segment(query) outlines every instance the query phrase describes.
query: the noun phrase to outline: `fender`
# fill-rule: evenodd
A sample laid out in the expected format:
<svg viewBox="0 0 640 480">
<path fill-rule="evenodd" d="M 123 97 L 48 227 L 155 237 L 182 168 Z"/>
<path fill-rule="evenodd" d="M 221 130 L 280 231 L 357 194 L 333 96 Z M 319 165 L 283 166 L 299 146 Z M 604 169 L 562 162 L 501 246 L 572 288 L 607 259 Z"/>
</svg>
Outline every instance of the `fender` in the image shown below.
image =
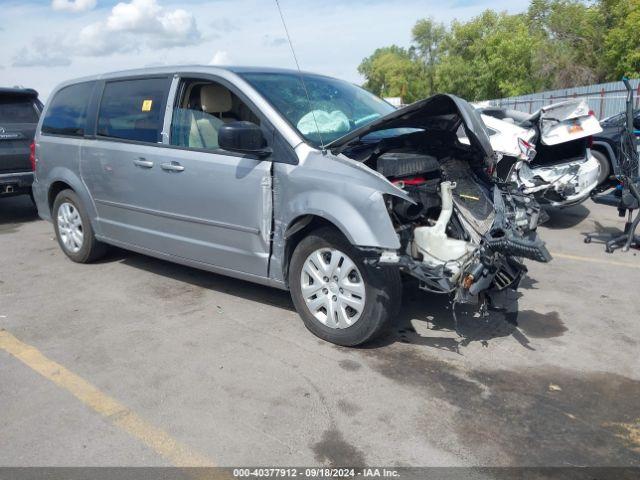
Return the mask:
<svg viewBox="0 0 640 480">
<path fill-rule="evenodd" d="M 282 227 L 285 232 L 296 219 L 306 215 L 312 215 L 324 218 L 337 227 L 354 246 L 367 247 L 376 247 L 388 249 L 400 249 L 400 244 L 385 205 L 381 192 L 373 192 L 362 202 L 357 205 L 345 198 L 332 195 L 331 193 L 320 191 L 310 191 L 298 195 L 291 200 L 291 207 L 287 212 L 286 218 L 282 220 Z"/>
<path fill-rule="evenodd" d="M 299 165 L 292 165 L 275 163 L 273 183 L 274 214 L 272 251 L 270 265 L 270 277 L 282 281 L 284 275 L 282 266 L 286 264 L 285 253 L 287 230 L 301 217 L 311 215 L 323 218 L 338 228 L 352 245 L 360 247 L 370 247 L 388 250 L 396 250 L 400 248 L 400 242 L 393 225 L 386 206 L 383 195 L 394 195 L 414 203 L 403 191 L 392 184 L 385 178 L 358 162 L 309 149 L 301 155 L 303 158 Z"/>
<path fill-rule="evenodd" d="M 294 218 L 310 214 L 324 218 L 338 227 L 352 244 L 356 246 L 396 249 L 401 246 L 385 205 L 383 194 L 393 195 L 414 203 L 408 195 L 381 175 L 361 163 L 343 156 L 339 157 L 312 149 L 298 149 L 298 154 L 302 159 L 299 165 L 274 164 L 274 223 L 283 226 L 285 230 Z"/>
<path fill-rule="evenodd" d="M 51 213 L 49 209 L 48 196 L 52 185 L 57 182 L 63 182 L 69 185 L 79 197 L 82 202 L 83 206 L 86 210 L 93 229 L 98 237 L 101 233 L 99 223 L 97 220 L 97 211 L 92 198 L 90 195 L 86 186 L 80 177 L 64 166 L 54 166 L 47 174 L 47 183 L 35 182 L 39 184 L 36 189 L 38 193 L 35 195 L 39 216 L 46 220 L 51 220 Z"/>
</svg>

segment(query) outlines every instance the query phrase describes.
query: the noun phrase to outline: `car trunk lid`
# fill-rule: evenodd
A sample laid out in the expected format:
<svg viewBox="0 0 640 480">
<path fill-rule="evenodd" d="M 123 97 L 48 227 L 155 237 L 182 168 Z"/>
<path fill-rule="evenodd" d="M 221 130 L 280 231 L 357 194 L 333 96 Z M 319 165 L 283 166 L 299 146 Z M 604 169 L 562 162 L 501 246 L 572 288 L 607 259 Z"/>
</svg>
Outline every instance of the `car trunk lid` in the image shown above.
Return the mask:
<svg viewBox="0 0 640 480">
<path fill-rule="evenodd" d="M 529 118 L 529 122 L 537 124 L 540 132 L 540 140 L 543 145 L 552 146 L 588 137 L 598 133 L 603 132 L 599 122 L 590 110 L 588 104 L 583 100 L 571 100 L 569 101 L 553 104 L 543 108 L 534 114 Z"/>
</svg>

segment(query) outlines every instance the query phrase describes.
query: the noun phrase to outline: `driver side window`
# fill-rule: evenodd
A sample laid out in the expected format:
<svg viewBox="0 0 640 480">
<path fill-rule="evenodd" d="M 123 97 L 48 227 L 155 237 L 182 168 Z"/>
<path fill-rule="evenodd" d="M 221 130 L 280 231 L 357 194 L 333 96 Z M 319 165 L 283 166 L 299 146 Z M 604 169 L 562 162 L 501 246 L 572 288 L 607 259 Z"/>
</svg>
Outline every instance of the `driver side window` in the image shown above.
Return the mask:
<svg viewBox="0 0 640 480">
<path fill-rule="evenodd" d="M 199 80 L 184 80 L 180 90 L 182 93 L 174 109 L 172 120 L 170 143 L 177 146 L 196 149 L 217 150 L 219 146 L 218 141 L 218 133 L 221 127 L 226 123 L 237 121 L 250 121 L 260 126 L 260 120 L 241 99 L 225 86 L 215 82 Z"/>
</svg>

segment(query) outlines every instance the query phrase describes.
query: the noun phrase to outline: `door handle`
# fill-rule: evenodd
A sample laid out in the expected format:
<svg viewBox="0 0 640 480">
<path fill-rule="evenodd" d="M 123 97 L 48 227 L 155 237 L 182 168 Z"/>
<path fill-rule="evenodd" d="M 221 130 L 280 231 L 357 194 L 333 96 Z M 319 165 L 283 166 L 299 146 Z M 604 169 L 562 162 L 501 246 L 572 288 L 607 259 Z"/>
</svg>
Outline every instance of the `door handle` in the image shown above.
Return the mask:
<svg viewBox="0 0 640 480">
<path fill-rule="evenodd" d="M 161 168 L 166 171 L 179 172 L 185 171 L 185 167 L 180 164 L 180 163 L 173 161 L 172 162 L 164 163 L 161 164 Z"/>
<path fill-rule="evenodd" d="M 133 161 L 133 163 L 137 166 L 145 168 L 152 168 L 154 164 L 152 161 L 149 161 L 143 158 L 139 158 Z"/>
</svg>

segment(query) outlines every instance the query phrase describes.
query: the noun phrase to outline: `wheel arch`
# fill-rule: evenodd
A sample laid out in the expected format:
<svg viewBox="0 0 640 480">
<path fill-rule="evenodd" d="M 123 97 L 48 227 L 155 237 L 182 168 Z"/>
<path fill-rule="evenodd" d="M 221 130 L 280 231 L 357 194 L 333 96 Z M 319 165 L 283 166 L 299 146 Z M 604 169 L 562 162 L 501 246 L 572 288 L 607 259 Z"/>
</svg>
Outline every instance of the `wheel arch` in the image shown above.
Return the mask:
<svg viewBox="0 0 640 480">
<path fill-rule="evenodd" d="M 595 141 L 591 144 L 590 150 L 598 152 L 604 155 L 607 159 L 609 163 L 610 167 L 610 171 L 615 173 L 617 171 L 616 164 L 617 163 L 613 161 L 616 157 L 612 147 L 607 142 Z"/>
<path fill-rule="evenodd" d="M 69 190 L 76 191 L 67 182 L 60 180 L 55 180 L 50 186 L 48 190 L 47 197 L 47 205 L 52 215 L 53 213 L 53 205 L 57 196 L 61 191 L 69 189 Z"/>
<path fill-rule="evenodd" d="M 349 238 L 341 228 L 333 222 L 319 215 L 313 214 L 302 214 L 292 220 L 287 227 L 283 235 L 284 244 L 282 260 L 282 274 L 284 282 L 288 285 L 288 281 L 289 267 L 294 250 L 301 241 L 312 232 L 323 227 L 329 227 L 334 229 L 342 235 L 349 242 Z"/>
<path fill-rule="evenodd" d="M 98 236 L 100 232 L 97 220 L 97 212 L 92 198 L 89 192 L 80 178 L 70 172 L 66 169 L 62 169 L 58 171 L 52 171 L 51 179 L 46 190 L 46 198 L 42 199 L 43 203 L 46 199 L 46 205 L 49 214 L 53 217 L 53 204 L 57 195 L 62 191 L 68 189 L 73 191 L 80 199 L 86 211 L 94 231 Z"/>
</svg>

